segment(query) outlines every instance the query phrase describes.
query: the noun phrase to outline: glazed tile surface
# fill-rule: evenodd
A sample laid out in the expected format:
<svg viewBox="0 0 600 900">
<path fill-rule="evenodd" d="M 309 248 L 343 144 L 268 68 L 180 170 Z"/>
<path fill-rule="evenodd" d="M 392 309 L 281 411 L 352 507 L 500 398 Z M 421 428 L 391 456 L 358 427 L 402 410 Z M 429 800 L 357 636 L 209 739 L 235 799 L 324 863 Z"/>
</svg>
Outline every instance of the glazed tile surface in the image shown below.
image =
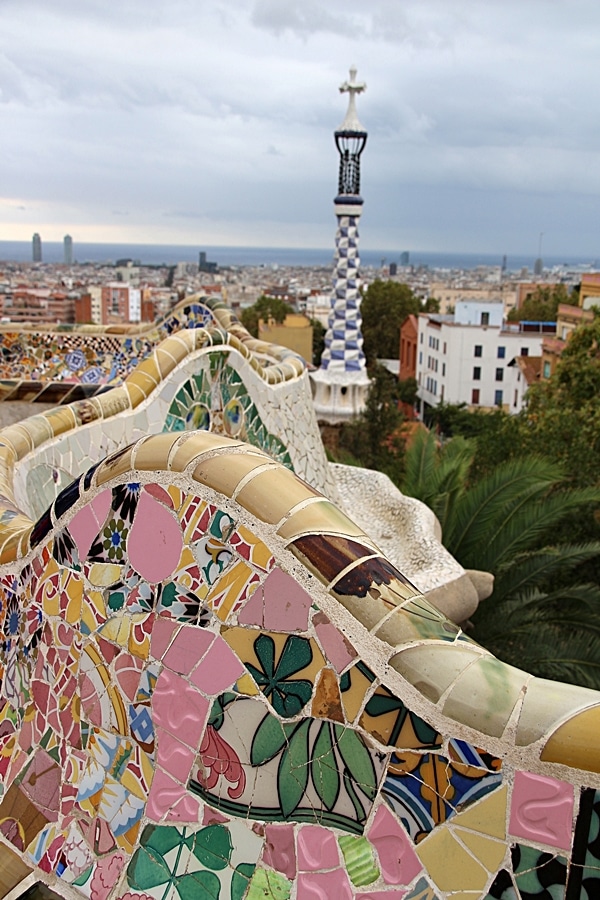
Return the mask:
<svg viewBox="0 0 600 900">
<path fill-rule="evenodd" d="M 0 862 L 14 858 L 59 896 L 109 900 L 300 900 L 342 898 L 369 900 L 592 900 L 600 893 L 600 761 L 597 737 L 600 696 L 594 692 L 541 681 L 499 662 L 442 615 L 326 493 L 329 477 L 322 446 L 303 446 L 297 422 L 310 412 L 300 401 L 302 368 L 282 357 L 263 367 L 264 345 L 244 343 L 223 310 L 212 311 L 210 348 L 200 328 L 170 336 L 121 387 L 0 433 Z M 74 344 L 63 359 L 76 375 L 85 363 Z"/>
</svg>

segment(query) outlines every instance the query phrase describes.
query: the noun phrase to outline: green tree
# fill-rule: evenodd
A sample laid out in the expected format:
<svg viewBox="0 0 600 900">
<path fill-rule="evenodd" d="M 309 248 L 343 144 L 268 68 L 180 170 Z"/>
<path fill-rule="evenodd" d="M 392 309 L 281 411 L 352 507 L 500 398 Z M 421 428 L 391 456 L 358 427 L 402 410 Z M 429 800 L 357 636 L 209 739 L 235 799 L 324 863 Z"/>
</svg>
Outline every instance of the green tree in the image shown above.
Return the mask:
<svg viewBox="0 0 600 900">
<path fill-rule="evenodd" d="M 569 293 L 564 283 L 554 285 L 539 285 L 527 296 L 520 307 L 511 309 L 507 317 L 508 322 L 531 321 L 556 321 L 559 304 L 566 304 L 577 305 L 577 299 Z"/>
<path fill-rule="evenodd" d="M 384 359 L 399 359 L 400 327 L 409 314 L 417 314 L 421 309 L 421 304 L 408 285 L 390 281 L 382 281 L 378 279 L 367 288 L 361 304 L 362 330 L 364 341 L 364 350 L 368 365 L 374 364 L 377 358 Z"/>
<path fill-rule="evenodd" d="M 415 377 L 410 377 L 405 379 L 399 380 L 398 385 L 398 396 L 401 402 L 410 405 L 414 405 L 417 399 L 418 387 L 418 383 Z"/>
<path fill-rule="evenodd" d="M 591 322 L 580 326 L 572 332 L 559 361 L 554 375 L 549 379 L 531 386 L 528 392 L 528 405 L 521 422 L 522 441 L 526 452 L 537 446 L 553 458 L 561 462 L 575 484 L 583 485 L 600 483 L 600 317 L 596 316 Z"/>
<path fill-rule="evenodd" d="M 287 315 L 292 312 L 292 308 L 284 301 L 279 298 L 261 295 L 253 305 L 242 310 L 240 317 L 241 322 L 244 326 L 254 337 L 258 337 L 259 320 L 267 321 L 270 317 L 279 324 L 283 323 Z"/>
<path fill-rule="evenodd" d="M 405 418 L 399 407 L 399 380 L 383 366 L 376 364 L 371 371 L 371 383 L 364 412 L 354 421 L 344 425 L 340 437 L 340 449 L 351 454 L 359 465 L 385 472 L 394 480 L 398 479 L 402 466 L 403 441 L 398 432 Z"/>
<path fill-rule="evenodd" d="M 311 318 L 310 322 L 313 329 L 312 348 L 312 361 L 315 366 L 319 366 L 324 348 L 325 348 L 325 338 L 326 330 L 319 319 Z"/>
<path fill-rule="evenodd" d="M 554 462 L 533 455 L 504 462 L 473 484 L 469 483 L 470 459 L 474 458 L 475 447 L 464 439 L 455 438 L 439 449 L 432 434 L 424 435 L 416 440 L 406 452 L 403 490 L 427 503 L 440 519 L 444 545 L 466 569 L 475 568 L 494 573 L 495 581 L 492 596 L 481 603 L 473 618 L 474 637 L 499 657 L 540 676 L 600 687 L 600 586 L 575 577 L 585 563 L 600 556 L 600 541 L 569 542 L 556 540 L 557 527 L 573 514 L 592 517 L 592 508 L 600 503 L 600 489 L 568 487 L 563 469 Z"/>
</svg>

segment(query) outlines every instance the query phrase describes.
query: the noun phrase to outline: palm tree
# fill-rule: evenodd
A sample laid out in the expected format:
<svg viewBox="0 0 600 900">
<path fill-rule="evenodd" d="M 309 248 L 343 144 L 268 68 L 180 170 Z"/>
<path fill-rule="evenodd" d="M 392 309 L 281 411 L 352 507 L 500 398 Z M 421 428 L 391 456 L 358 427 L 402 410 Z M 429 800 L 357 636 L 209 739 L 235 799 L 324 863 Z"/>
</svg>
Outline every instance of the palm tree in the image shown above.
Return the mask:
<svg viewBox="0 0 600 900">
<path fill-rule="evenodd" d="M 406 473 L 401 490 L 426 502 L 440 519 L 444 545 L 466 569 L 478 569 L 492 572 L 496 578 L 492 595 L 481 603 L 472 620 L 474 637 L 499 657 L 537 675 L 600 688 L 600 586 L 593 583 L 577 583 L 576 570 L 587 561 L 600 555 L 600 541 L 573 543 L 552 541 L 552 533 L 572 514 L 591 515 L 591 506 L 600 503 L 600 488 L 569 488 L 562 467 L 541 457 L 532 456 L 508 460 L 471 486 L 468 477 L 476 446 L 464 439 L 455 438 L 438 450 L 434 436 L 424 432 L 406 452 Z"/>
</svg>

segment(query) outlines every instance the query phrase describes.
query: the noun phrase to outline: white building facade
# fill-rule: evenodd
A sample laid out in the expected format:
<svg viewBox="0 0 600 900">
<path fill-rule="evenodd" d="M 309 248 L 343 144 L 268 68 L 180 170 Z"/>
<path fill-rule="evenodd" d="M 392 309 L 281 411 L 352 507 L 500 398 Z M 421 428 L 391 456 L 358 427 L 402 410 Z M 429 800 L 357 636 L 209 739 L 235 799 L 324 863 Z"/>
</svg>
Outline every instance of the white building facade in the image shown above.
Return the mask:
<svg viewBox="0 0 600 900">
<path fill-rule="evenodd" d="M 515 325 L 503 325 L 503 309 L 501 303 L 458 303 L 454 316 L 423 313 L 418 316 L 418 340 L 416 374 L 421 418 L 428 407 L 435 407 L 441 402 L 457 404 L 466 403 L 471 409 L 500 407 L 511 413 L 517 413 L 523 408 L 524 396 L 523 386 L 519 383 L 523 377 L 519 366 L 509 364 L 518 357 L 541 356 L 543 332 L 527 330 L 531 326 Z"/>
</svg>

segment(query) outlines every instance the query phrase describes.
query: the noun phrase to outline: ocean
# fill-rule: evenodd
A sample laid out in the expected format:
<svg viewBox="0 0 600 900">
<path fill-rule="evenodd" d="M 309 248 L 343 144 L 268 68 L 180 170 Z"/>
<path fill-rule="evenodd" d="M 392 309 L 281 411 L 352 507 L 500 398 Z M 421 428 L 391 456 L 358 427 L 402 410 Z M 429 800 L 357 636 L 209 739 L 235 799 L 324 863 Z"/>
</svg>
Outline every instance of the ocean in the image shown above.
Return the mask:
<svg viewBox="0 0 600 900">
<path fill-rule="evenodd" d="M 132 259 L 148 265 L 171 265 L 181 262 L 198 262 L 199 251 L 205 251 L 207 261 L 216 262 L 220 267 L 239 266 L 318 266 L 331 267 L 333 263 L 333 247 L 308 249 L 290 248 L 172 245 L 84 243 L 73 242 L 73 259 L 79 263 L 113 263 L 120 259 Z M 454 253 L 410 250 L 410 265 L 449 269 L 471 269 L 481 266 L 500 266 L 503 259 L 503 253 Z M 0 241 L 0 262 L 30 262 L 32 258 L 32 244 L 26 241 Z M 361 265 L 377 267 L 394 262 L 400 264 L 402 250 L 372 250 L 360 248 Z M 600 268 L 600 259 L 570 255 L 544 257 L 545 268 L 562 266 Z M 63 263 L 63 242 L 42 242 L 43 262 Z M 507 255 L 507 267 L 509 271 L 519 271 L 526 267 L 533 270 L 534 255 Z"/>
</svg>

